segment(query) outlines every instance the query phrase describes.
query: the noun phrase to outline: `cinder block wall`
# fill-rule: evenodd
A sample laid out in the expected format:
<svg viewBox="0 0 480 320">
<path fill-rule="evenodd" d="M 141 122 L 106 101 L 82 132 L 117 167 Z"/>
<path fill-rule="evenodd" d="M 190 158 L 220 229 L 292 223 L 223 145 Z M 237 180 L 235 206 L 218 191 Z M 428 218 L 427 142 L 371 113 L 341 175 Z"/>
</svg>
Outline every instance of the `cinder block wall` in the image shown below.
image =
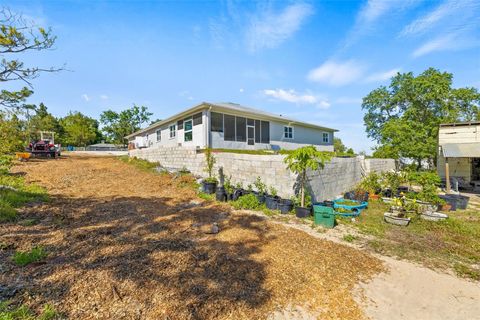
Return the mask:
<svg viewBox="0 0 480 320">
<path fill-rule="evenodd" d="M 288 198 L 293 195 L 297 179 L 296 175 L 287 170 L 284 161 L 284 155 L 257 155 L 226 153 L 213 153 L 216 160 L 215 173 L 219 167 L 223 167 L 225 175 L 231 177 L 232 182 L 236 183 L 241 182 L 245 187 L 249 184 L 254 182 L 258 175 L 264 183 L 277 189 L 280 196 Z M 324 169 L 313 172 L 308 172 L 308 187 L 313 195 L 314 201 L 333 199 L 338 195 L 353 188 L 363 176 L 372 170 L 380 172 L 396 168 L 394 159 L 365 159 L 361 157 L 355 158 L 334 158 L 330 163 L 326 164 Z M 205 177 L 205 158 L 204 153 L 198 153 L 195 148 L 177 147 L 163 147 L 159 148 L 137 149 L 129 151 L 129 155 L 144 159 L 153 162 L 159 162 L 161 166 L 171 170 L 179 170 L 185 167 L 195 175 Z"/>
</svg>

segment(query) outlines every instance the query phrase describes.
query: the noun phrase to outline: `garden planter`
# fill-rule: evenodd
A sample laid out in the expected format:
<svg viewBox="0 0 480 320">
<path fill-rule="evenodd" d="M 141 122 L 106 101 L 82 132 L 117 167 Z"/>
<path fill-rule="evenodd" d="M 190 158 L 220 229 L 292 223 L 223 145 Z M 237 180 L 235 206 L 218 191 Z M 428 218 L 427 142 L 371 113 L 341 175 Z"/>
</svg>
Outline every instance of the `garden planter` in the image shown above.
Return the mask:
<svg viewBox="0 0 480 320">
<path fill-rule="evenodd" d="M 300 218 L 304 218 L 310 216 L 311 210 L 309 207 L 295 207 L 295 212 L 297 217 Z"/>
<path fill-rule="evenodd" d="M 232 196 L 232 200 L 234 201 L 236 200 L 243 195 L 243 193 L 242 189 L 237 189 L 233 192 Z"/>
<path fill-rule="evenodd" d="M 334 208 L 319 205 L 315 205 L 313 206 L 314 210 L 314 221 L 315 225 L 321 225 L 327 228 L 333 228 L 335 225 L 335 213 L 333 209 Z"/>
<path fill-rule="evenodd" d="M 293 208 L 293 201 L 286 199 L 280 199 L 278 202 L 278 208 L 281 212 L 282 214 L 286 214 L 290 212 Z"/>
<path fill-rule="evenodd" d="M 448 194 L 444 195 L 440 195 L 439 197 L 444 200 L 446 201 L 446 203 L 451 205 L 451 207 L 450 211 L 456 211 L 457 207 L 457 199 L 456 195 L 451 195 Z"/>
<path fill-rule="evenodd" d="M 265 195 L 263 194 L 256 194 L 256 197 L 260 204 L 266 203 L 265 202 Z"/>
<path fill-rule="evenodd" d="M 438 210 L 441 211 L 451 211 L 452 207 L 449 203 L 445 203 L 447 204 L 440 205 L 438 206 Z"/>
<path fill-rule="evenodd" d="M 377 200 L 381 197 L 377 194 L 370 194 L 369 196 L 369 200 Z"/>
<path fill-rule="evenodd" d="M 216 187 L 217 183 L 215 182 L 202 182 L 203 188 L 203 192 L 207 194 L 214 194 L 216 190 Z"/>
<path fill-rule="evenodd" d="M 273 210 L 277 210 L 278 208 L 278 198 L 276 197 L 269 196 L 265 196 L 265 203 L 267 208 Z"/>
<path fill-rule="evenodd" d="M 223 202 L 227 201 L 227 195 L 224 187 L 218 187 L 216 191 L 216 200 L 219 201 Z"/>
<path fill-rule="evenodd" d="M 442 213 L 436 212 L 428 212 L 420 214 L 420 217 L 425 220 L 434 221 L 436 222 L 446 220 L 448 217 L 448 215 Z"/>
<path fill-rule="evenodd" d="M 396 225 L 401 226 L 407 226 L 410 222 L 411 219 L 406 217 L 399 217 L 394 213 L 389 212 L 385 212 L 384 214 L 384 218 L 385 222 Z"/>
</svg>

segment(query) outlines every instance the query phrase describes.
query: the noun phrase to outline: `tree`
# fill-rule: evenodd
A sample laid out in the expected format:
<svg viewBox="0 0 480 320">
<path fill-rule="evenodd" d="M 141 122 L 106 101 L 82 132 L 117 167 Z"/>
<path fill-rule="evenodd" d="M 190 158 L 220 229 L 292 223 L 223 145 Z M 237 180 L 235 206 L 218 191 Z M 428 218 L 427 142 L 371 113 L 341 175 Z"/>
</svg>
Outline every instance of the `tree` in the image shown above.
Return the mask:
<svg viewBox="0 0 480 320">
<path fill-rule="evenodd" d="M 363 100 L 362 107 L 366 112 L 364 119 L 367 135 L 379 144 L 374 154 L 397 158 L 408 158 L 415 159 L 419 167 L 424 158 L 434 163 L 437 151 L 438 128 L 440 123 L 473 120 L 479 119 L 480 94 L 476 88 L 462 88 L 456 89 L 452 88 L 453 74 L 430 68 L 415 77 L 411 72 L 403 74 L 399 73 L 391 79 L 389 87 L 382 86 L 369 93 Z"/>
<path fill-rule="evenodd" d="M 29 119 L 27 119 L 28 123 L 29 139 L 38 139 L 38 131 L 51 131 L 55 132 L 57 137 L 56 142 L 60 142 L 60 138 L 63 134 L 63 129 L 58 119 L 48 112 L 47 107 L 42 103 L 37 107 L 35 105 L 31 105 L 31 109 L 35 110 L 35 114 Z M 25 106 L 30 108 L 30 105 Z"/>
<path fill-rule="evenodd" d="M 102 129 L 109 141 L 119 144 L 124 144 L 126 136 L 139 130 L 144 123 L 147 123 L 152 113 L 148 112 L 147 107 L 134 105 L 132 108 L 124 110 L 119 113 L 109 110 L 102 112 L 100 118 L 100 122 L 104 125 Z"/>
<path fill-rule="evenodd" d="M 355 154 L 354 150 L 351 148 L 347 148 L 343 143 L 341 139 L 337 137 L 334 137 L 334 151 L 337 155 L 341 155 L 354 156 Z"/>
<path fill-rule="evenodd" d="M 22 130 L 22 126 L 21 122 L 15 114 L 9 114 L 3 111 L 0 111 L 0 154 L 4 154 L 22 150 L 24 145 Z"/>
<path fill-rule="evenodd" d="M 98 127 L 98 121 L 92 118 L 86 116 L 79 112 L 71 112 L 65 117 L 59 120 L 62 126 L 64 131 L 64 135 L 62 139 L 64 144 L 76 146 L 82 146 L 84 147 L 90 144 L 97 142 L 101 137 Z"/>
<path fill-rule="evenodd" d="M 45 29 L 27 21 L 22 15 L 15 14 L 5 7 L 0 10 L 0 82 L 15 81 L 20 81 L 28 85 L 16 91 L 11 91 L 3 89 L 0 92 L 0 106 L 8 108 L 22 108 L 21 104 L 33 93 L 31 80 L 35 79 L 43 72 L 51 72 L 58 71 L 61 69 L 49 68 L 45 69 L 38 67 L 27 66 L 21 61 L 15 58 L 27 52 L 39 51 L 49 49 L 54 45 L 56 38 L 52 33 L 51 29 Z"/>
<path fill-rule="evenodd" d="M 305 207 L 305 194 L 306 172 L 308 169 L 312 170 L 316 170 L 319 168 L 323 168 L 325 163 L 331 160 L 332 156 L 332 153 L 318 151 L 314 146 L 306 146 L 297 149 L 288 154 L 283 161 L 287 164 L 288 169 L 293 172 L 300 175 L 301 206 L 301 207 Z"/>
</svg>

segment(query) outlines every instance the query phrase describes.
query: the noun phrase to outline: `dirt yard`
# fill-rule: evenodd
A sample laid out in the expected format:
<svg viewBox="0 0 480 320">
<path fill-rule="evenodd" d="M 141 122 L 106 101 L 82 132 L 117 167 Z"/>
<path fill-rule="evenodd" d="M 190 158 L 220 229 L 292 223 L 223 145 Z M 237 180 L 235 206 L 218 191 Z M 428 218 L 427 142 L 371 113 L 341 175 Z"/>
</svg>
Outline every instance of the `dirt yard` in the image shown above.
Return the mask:
<svg viewBox="0 0 480 320">
<path fill-rule="evenodd" d="M 360 281 L 369 279 L 382 271 L 382 262 L 365 252 L 344 245 L 313 237 L 302 231 L 286 227 L 255 215 L 233 212 L 226 206 L 211 204 L 197 198 L 189 176 L 174 178 L 141 170 L 113 158 L 82 156 L 72 156 L 56 160 L 37 160 L 15 166 L 14 172 L 25 174 L 28 181 L 44 186 L 50 194 L 50 202 L 32 204 L 21 210 L 20 218 L 32 223 L 0 223 L 0 243 L 4 243 L 0 255 L 0 300 L 5 299 L 39 310 L 46 303 L 52 304 L 65 318 L 76 319 L 286 319 L 298 316 L 304 319 L 360 319 L 365 317 L 354 298 L 354 288 Z M 22 267 L 15 265 L 11 258 L 14 252 L 28 250 L 35 246 L 42 246 L 49 253 L 45 260 Z M 218 223 L 219 234 L 209 234 L 213 223 Z"/>
</svg>

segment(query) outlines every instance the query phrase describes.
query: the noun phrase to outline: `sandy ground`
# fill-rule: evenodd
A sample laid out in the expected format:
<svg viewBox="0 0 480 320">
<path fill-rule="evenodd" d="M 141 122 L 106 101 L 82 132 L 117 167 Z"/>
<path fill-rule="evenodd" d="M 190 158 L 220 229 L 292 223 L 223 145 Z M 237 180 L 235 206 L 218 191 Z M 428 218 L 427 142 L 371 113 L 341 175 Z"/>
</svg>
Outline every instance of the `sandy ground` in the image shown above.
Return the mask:
<svg viewBox="0 0 480 320">
<path fill-rule="evenodd" d="M 410 319 L 447 319 L 451 320 L 480 319 L 480 284 L 461 279 L 449 274 L 442 274 L 408 262 L 400 261 L 387 257 L 382 257 L 389 271 L 376 276 L 372 281 L 359 285 L 367 299 L 362 305 L 366 314 L 373 319 L 405 320 Z"/>
</svg>

